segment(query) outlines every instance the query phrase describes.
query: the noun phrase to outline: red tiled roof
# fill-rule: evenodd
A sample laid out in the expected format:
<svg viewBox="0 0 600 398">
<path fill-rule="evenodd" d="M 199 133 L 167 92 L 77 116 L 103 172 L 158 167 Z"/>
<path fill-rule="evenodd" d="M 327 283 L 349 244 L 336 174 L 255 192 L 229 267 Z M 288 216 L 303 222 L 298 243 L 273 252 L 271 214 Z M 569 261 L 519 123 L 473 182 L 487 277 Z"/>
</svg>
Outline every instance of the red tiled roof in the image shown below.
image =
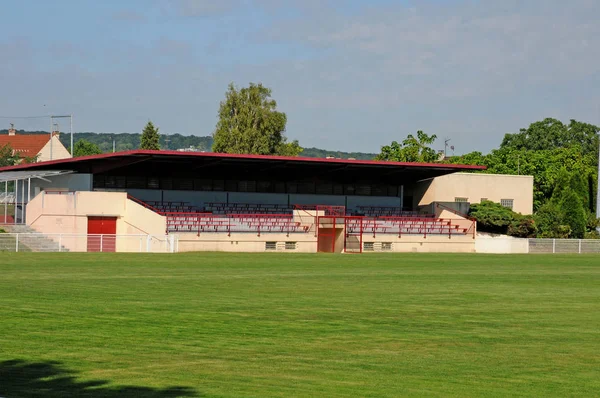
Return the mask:
<svg viewBox="0 0 600 398">
<path fill-rule="evenodd" d="M 45 134 L 24 134 L 11 136 L 3 133 L 0 137 L 0 148 L 8 144 L 18 154 L 22 157 L 31 157 L 36 156 L 49 141 L 49 135 Z"/>
</svg>

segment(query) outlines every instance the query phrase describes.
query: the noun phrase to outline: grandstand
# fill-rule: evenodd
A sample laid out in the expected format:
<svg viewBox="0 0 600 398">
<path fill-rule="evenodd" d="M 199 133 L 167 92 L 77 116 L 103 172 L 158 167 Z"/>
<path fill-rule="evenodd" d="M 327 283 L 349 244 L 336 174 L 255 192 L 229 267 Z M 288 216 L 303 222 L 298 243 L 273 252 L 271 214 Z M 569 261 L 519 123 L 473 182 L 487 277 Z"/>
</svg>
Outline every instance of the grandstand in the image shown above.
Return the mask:
<svg viewBox="0 0 600 398">
<path fill-rule="evenodd" d="M 479 166 L 323 159 L 139 150 L 0 168 L 0 181 L 15 181 L 14 193 L 4 193 L 3 200 L 14 204 L 14 219 L 42 233 L 105 234 L 116 235 L 134 233 L 175 235 L 179 251 L 196 250 L 257 251 L 282 250 L 306 252 L 421 251 L 473 251 L 476 224 L 457 210 L 464 207 L 433 200 L 423 203 L 423 197 L 432 195 L 427 189 L 436 178 L 460 172 L 484 169 Z M 128 251 L 117 242 L 115 251 Z"/>
</svg>

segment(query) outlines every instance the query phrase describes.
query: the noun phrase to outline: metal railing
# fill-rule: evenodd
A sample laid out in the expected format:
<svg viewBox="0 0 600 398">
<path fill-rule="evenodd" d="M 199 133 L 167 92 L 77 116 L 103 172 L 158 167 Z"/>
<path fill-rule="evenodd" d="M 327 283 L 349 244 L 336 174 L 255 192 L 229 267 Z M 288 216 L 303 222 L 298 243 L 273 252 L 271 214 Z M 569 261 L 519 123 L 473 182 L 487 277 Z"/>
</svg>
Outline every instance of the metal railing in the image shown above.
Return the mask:
<svg viewBox="0 0 600 398">
<path fill-rule="evenodd" d="M 0 252 L 119 252 L 142 253 L 170 253 L 177 252 L 177 238 L 172 235 L 119 235 L 103 234 L 99 235 L 89 234 L 52 234 L 30 233 L 0 233 Z"/>
</svg>

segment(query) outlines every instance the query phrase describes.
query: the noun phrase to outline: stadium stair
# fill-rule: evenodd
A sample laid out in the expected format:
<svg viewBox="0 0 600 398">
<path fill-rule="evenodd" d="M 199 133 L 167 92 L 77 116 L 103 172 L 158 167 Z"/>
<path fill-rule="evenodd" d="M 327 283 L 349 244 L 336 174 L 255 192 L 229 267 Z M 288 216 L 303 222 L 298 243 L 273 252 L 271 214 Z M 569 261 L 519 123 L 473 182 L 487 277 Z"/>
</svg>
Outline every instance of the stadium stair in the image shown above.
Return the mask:
<svg viewBox="0 0 600 398">
<path fill-rule="evenodd" d="M 22 246 L 23 251 L 42 252 L 53 252 L 58 251 L 58 243 L 48 237 L 26 225 L 3 225 L 2 227 L 8 234 L 19 234 L 19 246 Z M 69 250 L 63 246 L 60 247 L 61 251 L 68 252 Z M 35 237 L 31 235 L 35 233 Z"/>
</svg>

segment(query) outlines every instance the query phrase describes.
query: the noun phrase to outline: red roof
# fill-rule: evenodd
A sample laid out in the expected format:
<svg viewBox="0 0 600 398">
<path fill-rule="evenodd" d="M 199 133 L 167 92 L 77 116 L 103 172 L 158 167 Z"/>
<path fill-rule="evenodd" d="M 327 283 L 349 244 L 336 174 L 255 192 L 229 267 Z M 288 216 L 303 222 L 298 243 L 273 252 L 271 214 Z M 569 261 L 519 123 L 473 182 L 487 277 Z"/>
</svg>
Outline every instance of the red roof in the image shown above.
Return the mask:
<svg viewBox="0 0 600 398">
<path fill-rule="evenodd" d="M 49 141 L 50 139 L 48 134 L 24 134 L 10 135 L 4 134 L 0 136 L 0 147 L 4 147 L 8 144 L 14 151 L 22 157 L 33 157 L 37 155 Z"/>
</svg>

